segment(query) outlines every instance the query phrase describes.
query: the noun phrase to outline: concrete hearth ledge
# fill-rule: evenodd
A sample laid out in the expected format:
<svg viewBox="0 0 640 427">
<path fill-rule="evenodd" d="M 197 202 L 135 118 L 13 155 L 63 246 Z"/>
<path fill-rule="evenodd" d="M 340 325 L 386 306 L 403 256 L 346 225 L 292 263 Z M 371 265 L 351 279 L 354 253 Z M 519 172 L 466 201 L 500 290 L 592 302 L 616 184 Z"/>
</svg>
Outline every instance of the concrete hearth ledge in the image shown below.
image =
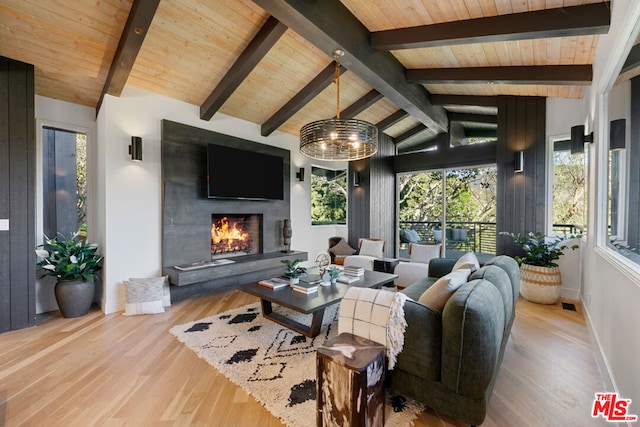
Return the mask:
<svg viewBox="0 0 640 427">
<path fill-rule="evenodd" d="M 280 252 L 274 252 L 227 258 L 235 262 L 222 265 L 213 265 L 199 269 L 182 271 L 173 266 L 163 268 L 163 274 L 169 276 L 170 283 L 175 286 L 185 286 L 218 279 L 229 278 L 235 276 L 242 276 L 253 273 L 258 273 L 262 279 L 261 272 L 265 272 L 265 277 L 270 270 L 279 269 L 281 274 L 285 269 L 281 262 L 281 260 L 307 259 L 307 252 L 293 251 L 288 253 Z"/>
</svg>

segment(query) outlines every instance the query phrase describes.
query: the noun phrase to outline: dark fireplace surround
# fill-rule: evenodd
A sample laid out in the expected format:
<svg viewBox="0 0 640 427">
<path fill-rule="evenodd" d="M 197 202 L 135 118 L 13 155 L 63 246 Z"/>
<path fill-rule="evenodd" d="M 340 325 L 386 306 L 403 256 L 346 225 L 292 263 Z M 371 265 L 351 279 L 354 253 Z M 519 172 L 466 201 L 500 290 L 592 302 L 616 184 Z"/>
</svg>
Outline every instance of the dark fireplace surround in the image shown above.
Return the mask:
<svg viewBox="0 0 640 427">
<path fill-rule="evenodd" d="M 180 298 L 226 288 L 280 274 L 283 270 L 281 259 L 307 258 L 306 252 L 283 253 L 284 245 L 282 232 L 284 219 L 290 218 L 290 151 L 166 120 L 161 121 L 161 143 L 163 192 L 162 249 L 163 274 L 170 276 L 172 298 Z M 216 144 L 280 156 L 283 160 L 284 200 L 259 200 L 211 199 L 207 197 L 207 173 L 206 156 L 208 144 Z M 239 250 L 235 253 L 212 253 L 212 228 L 221 217 L 248 218 L 262 223 L 251 227 L 259 227 L 257 248 Z M 176 270 L 173 266 L 220 258 L 225 257 L 235 263 L 183 272 Z M 260 179 L 260 171 L 242 169 L 240 164 L 238 174 L 249 179 Z"/>
</svg>

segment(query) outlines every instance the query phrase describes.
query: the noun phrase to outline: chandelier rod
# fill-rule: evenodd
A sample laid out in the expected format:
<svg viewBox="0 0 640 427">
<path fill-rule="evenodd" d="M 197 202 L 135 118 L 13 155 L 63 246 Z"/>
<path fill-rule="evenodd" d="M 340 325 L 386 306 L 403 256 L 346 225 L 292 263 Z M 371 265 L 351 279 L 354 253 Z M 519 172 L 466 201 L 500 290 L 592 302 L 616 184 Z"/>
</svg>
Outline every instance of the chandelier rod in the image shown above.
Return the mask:
<svg viewBox="0 0 640 427">
<path fill-rule="evenodd" d="M 336 106 L 337 104 L 336 111 L 336 118 L 340 120 L 340 58 L 344 55 L 344 51 L 340 50 L 341 49 L 336 49 L 333 53 L 334 57 L 336 66 L 335 67 L 335 73 L 333 82 L 336 84 L 337 88 L 336 95 L 337 99 Z"/>
</svg>

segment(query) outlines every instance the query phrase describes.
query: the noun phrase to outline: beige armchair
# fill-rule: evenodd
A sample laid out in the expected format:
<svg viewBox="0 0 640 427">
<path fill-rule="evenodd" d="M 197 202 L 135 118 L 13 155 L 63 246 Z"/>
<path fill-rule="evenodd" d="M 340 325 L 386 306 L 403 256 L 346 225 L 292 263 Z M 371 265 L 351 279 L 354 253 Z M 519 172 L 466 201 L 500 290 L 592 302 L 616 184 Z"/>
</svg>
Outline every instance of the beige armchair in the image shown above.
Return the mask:
<svg viewBox="0 0 640 427">
<path fill-rule="evenodd" d="M 357 255 L 353 255 L 347 256 L 344 260 L 344 266 L 361 267 L 366 270 L 373 271 L 373 265 L 375 259 L 383 258 L 385 242 L 384 240 L 372 238 L 359 238 L 359 250 Z"/>
<path fill-rule="evenodd" d="M 434 258 L 441 258 L 443 255 L 443 249 L 442 245 L 434 245 L 411 243 L 409 246 L 410 262 L 400 262 L 395 268 L 394 273 L 399 276 L 393 283 L 400 288 L 406 287 L 421 279 L 428 277 L 429 262 Z"/>
</svg>

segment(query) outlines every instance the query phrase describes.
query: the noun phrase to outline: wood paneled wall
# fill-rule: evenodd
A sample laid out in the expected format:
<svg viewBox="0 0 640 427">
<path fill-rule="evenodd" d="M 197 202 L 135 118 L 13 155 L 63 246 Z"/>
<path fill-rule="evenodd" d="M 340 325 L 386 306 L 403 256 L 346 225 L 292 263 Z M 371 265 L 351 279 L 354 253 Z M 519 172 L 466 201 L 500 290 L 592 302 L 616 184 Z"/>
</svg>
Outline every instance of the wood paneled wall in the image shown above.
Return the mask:
<svg viewBox="0 0 640 427">
<path fill-rule="evenodd" d="M 545 232 L 546 180 L 546 138 L 545 134 L 546 114 L 546 98 L 538 97 L 524 97 L 500 96 L 498 100 L 498 144 L 496 153 L 498 185 L 496 225 L 497 232 L 506 231 L 524 234 L 533 231 Z M 520 250 L 509 237 L 497 235 L 497 254 L 520 255 Z M 514 156 L 517 151 L 524 151 L 524 172 L 514 173 Z"/>
<path fill-rule="evenodd" d="M 387 258 L 395 255 L 395 187 L 395 174 L 393 168 L 393 157 L 395 153 L 395 149 L 392 139 L 387 135 L 380 133 L 378 152 L 370 158 L 349 163 L 348 196 L 348 239 L 351 246 L 357 248 L 359 237 L 369 237 L 381 239 L 386 241 L 384 254 Z M 354 173 L 358 173 L 360 177 L 360 184 L 357 188 L 353 186 L 353 179 Z"/>
<path fill-rule="evenodd" d="M 34 325 L 35 321 L 35 276 L 36 272 L 35 257 L 35 153 L 34 69 L 32 65 L 2 57 L 0 57 L 0 220 L 9 220 L 9 230 L 0 230 L 0 332 L 19 329 Z"/>
</svg>

